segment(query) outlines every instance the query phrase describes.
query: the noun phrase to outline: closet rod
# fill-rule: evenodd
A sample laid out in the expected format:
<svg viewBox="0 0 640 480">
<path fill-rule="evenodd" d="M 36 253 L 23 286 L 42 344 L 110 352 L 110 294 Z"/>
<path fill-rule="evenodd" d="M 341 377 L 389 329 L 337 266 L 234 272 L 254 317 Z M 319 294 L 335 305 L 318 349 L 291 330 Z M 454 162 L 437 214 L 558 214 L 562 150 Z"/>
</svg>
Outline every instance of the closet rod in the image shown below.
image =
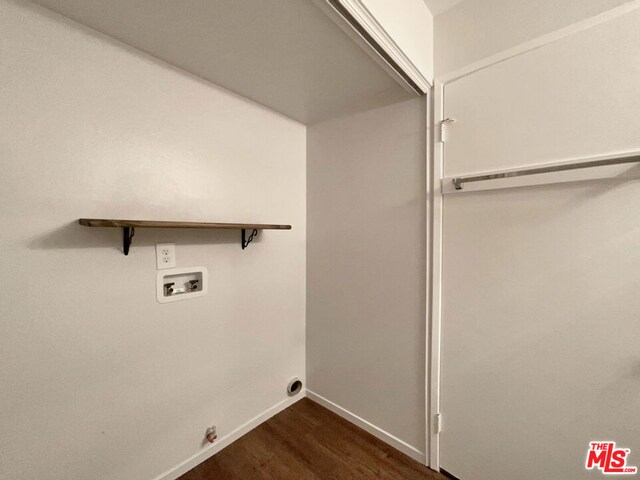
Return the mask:
<svg viewBox="0 0 640 480">
<path fill-rule="evenodd" d="M 451 180 L 456 190 L 462 190 L 465 183 L 508 178 L 557 172 L 604 166 L 632 163 L 640 162 L 640 154 L 636 153 L 628 156 L 620 156 L 613 158 L 609 158 L 587 161 L 542 167 L 531 168 L 473 176 L 465 176 L 452 178 Z"/>
</svg>

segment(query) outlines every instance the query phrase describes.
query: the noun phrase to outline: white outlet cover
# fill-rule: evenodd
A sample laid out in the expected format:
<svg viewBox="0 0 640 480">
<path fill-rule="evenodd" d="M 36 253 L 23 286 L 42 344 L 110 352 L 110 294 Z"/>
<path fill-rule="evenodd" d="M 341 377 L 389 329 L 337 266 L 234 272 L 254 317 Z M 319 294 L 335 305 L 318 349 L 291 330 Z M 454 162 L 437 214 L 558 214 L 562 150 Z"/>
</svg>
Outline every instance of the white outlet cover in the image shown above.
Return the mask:
<svg viewBox="0 0 640 480">
<path fill-rule="evenodd" d="M 157 243 L 156 246 L 156 253 L 157 269 L 159 270 L 172 268 L 176 268 L 176 259 L 175 244 L 171 243 Z"/>
</svg>

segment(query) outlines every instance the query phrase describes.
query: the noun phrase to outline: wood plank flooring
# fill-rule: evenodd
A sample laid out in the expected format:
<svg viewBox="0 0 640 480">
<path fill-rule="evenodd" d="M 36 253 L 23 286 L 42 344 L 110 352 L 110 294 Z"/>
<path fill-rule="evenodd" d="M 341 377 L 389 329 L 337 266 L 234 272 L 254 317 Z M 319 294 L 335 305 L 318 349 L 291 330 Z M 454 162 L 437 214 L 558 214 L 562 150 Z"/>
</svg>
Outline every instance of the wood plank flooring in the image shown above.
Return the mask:
<svg viewBox="0 0 640 480">
<path fill-rule="evenodd" d="M 178 479 L 181 480 L 244 480 L 275 479 L 281 480 L 374 479 L 390 480 L 395 479 L 410 480 L 415 479 L 442 480 L 446 478 L 401 453 L 321 406 L 305 398 L 272 418 Z"/>
</svg>

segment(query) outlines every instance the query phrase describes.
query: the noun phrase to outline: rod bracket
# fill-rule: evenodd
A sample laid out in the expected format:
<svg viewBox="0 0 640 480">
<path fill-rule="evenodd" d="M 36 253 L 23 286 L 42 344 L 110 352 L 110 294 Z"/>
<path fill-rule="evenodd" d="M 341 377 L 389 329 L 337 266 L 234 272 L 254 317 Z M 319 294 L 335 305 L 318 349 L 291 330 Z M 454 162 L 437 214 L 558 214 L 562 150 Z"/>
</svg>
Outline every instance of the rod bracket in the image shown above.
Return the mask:
<svg viewBox="0 0 640 480">
<path fill-rule="evenodd" d="M 123 227 L 123 251 L 124 255 L 128 255 L 131 243 L 133 238 L 135 234 L 135 228 L 133 227 Z"/>
<path fill-rule="evenodd" d="M 452 182 L 456 190 L 462 190 L 463 188 L 463 179 L 459 177 L 457 177 L 452 179 Z"/>
<path fill-rule="evenodd" d="M 258 235 L 258 230 L 253 228 L 251 233 L 247 238 L 246 235 L 246 229 L 242 229 L 241 232 L 241 245 L 243 250 L 253 241 L 254 237 Z"/>
</svg>

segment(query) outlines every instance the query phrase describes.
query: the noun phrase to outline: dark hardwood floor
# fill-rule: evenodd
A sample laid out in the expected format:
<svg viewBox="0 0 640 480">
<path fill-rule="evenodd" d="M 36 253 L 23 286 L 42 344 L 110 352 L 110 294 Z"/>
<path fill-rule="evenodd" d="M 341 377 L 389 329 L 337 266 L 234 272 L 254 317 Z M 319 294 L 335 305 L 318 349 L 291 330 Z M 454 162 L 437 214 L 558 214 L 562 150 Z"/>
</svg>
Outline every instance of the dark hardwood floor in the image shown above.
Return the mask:
<svg viewBox="0 0 640 480">
<path fill-rule="evenodd" d="M 305 398 L 272 418 L 178 479 L 181 480 L 200 480 L 309 479 L 313 480 L 340 479 L 410 479 L 446 480 L 446 478 L 390 447 L 376 438 L 319 405 Z"/>
</svg>

